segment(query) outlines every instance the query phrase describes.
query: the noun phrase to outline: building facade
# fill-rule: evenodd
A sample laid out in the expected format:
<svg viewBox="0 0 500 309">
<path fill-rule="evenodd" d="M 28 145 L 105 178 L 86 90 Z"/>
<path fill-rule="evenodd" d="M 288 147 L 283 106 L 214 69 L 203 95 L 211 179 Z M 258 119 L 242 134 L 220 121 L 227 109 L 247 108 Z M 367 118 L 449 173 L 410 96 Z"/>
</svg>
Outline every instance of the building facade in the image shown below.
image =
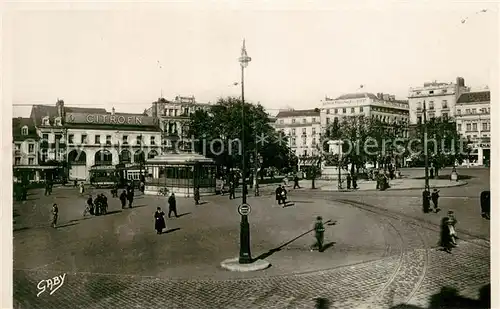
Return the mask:
<svg viewBox="0 0 500 309">
<path fill-rule="evenodd" d="M 13 172 L 14 176 L 17 180 L 32 181 L 36 181 L 40 179 L 40 171 L 38 166 L 39 138 L 35 125 L 31 118 L 20 118 L 12 118 L 13 149 Z"/>
<path fill-rule="evenodd" d="M 120 165 L 137 174 L 137 164 L 143 163 L 145 158 L 151 158 L 163 152 L 169 145 L 162 137 L 158 119 L 141 114 L 115 113 L 114 107 L 110 113 L 101 108 L 85 108 L 65 107 L 63 101 L 57 101 L 56 106 L 38 105 L 32 107 L 31 119 L 34 123 L 39 141 L 38 164 L 50 161 L 67 162 L 69 180 L 89 180 L 92 168 L 106 166 L 110 167 Z"/>
<path fill-rule="evenodd" d="M 298 166 L 310 165 L 312 164 L 310 158 L 318 155 L 321 153 L 320 148 L 321 125 L 320 120 L 320 109 L 309 109 L 307 110 L 294 110 L 280 111 L 275 118 L 274 128 L 284 134 L 288 138 L 291 151 L 299 158 Z"/>
<path fill-rule="evenodd" d="M 472 163 L 479 165 L 489 165 L 490 160 L 491 138 L 490 103 L 490 91 L 482 91 L 478 92 L 470 92 L 461 94 L 456 103 L 456 120 L 457 130 L 461 136 L 465 138 L 469 141 L 472 148 L 471 155 Z"/>
<path fill-rule="evenodd" d="M 190 136 L 188 136 L 190 115 L 198 110 L 203 110 L 208 111 L 211 106 L 209 103 L 203 103 L 197 102 L 194 96 L 189 97 L 177 96 L 172 102 L 163 98 L 158 99 L 158 101 L 153 103 L 151 108 L 146 109 L 145 114 L 151 117 L 157 117 L 160 121 L 160 126 L 164 139 L 169 140 L 179 139 L 177 143 L 181 150 L 190 150 L 191 145 L 192 147 Z"/>
<path fill-rule="evenodd" d="M 395 96 L 381 93 L 376 94 L 368 93 L 352 93 L 340 96 L 335 99 L 326 98 L 322 102 L 320 119 L 322 129 L 325 130 L 336 120 L 340 122 L 347 117 L 360 117 L 360 116 L 376 118 L 389 125 L 394 123 L 407 124 L 409 117 L 409 106 L 407 101 L 401 100 L 396 100 Z M 405 129 L 400 133 L 401 137 L 407 137 L 409 132 Z"/>
<path fill-rule="evenodd" d="M 427 119 L 440 117 L 454 119 L 456 115 L 455 110 L 456 101 L 461 94 L 470 91 L 470 88 L 465 86 L 465 82 L 463 78 L 457 76 L 456 83 L 448 83 L 438 82 L 424 83 L 423 87 L 418 87 L 410 88 L 408 96 L 408 100 L 410 111 L 410 124 L 415 124 L 423 122 L 423 103 L 426 102 Z"/>
</svg>

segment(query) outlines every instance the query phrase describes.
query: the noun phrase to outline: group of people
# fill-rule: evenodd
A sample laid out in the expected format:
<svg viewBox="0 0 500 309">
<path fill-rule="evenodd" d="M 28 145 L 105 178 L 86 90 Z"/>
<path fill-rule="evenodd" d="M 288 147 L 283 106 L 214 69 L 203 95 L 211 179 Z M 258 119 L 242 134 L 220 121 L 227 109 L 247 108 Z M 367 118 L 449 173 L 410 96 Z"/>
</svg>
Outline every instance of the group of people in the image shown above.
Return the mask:
<svg viewBox="0 0 500 309">
<path fill-rule="evenodd" d="M 157 232 L 157 234 L 162 234 L 164 228 L 165 229 L 166 228 L 165 213 L 162 211 L 161 207 L 157 207 L 157 209 L 155 213 L 154 212 L 155 225 L 155 229 Z M 176 198 L 174 193 L 171 193 L 171 194 L 168 199 L 168 208 L 169 206 L 168 218 L 171 218 L 172 213 L 177 219 L 179 216 L 177 210 Z M 198 195 L 199 193 L 199 188 L 197 188 L 198 190 Z M 196 197 L 195 199 L 195 203 L 196 201 Z"/>
<path fill-rule="evenodd" d="M 423 204 L 423 212 L 426 213 L 432 212 L 430 202 L 432 201 L 434 208 L 434 212 L 437 213 L 441 210 L 440 209 L 438 205 L 439 195 L 439 190 L 435 189 L 434 188 L 432 193 L 430 193 L 430 191 L 427 187 L 422 193 L 423 201 L 422 206 Z"/>
<path fill-rule="evenodd" d="M 121 204 L 122 209 L 124 209 L 126 206 L 127 200 L 128 202 L 128 207 L 131 208 L 134 200 L 134 189 L 133 185 L 127 185 L 126 189 L 121 193 L 119 197 Z"/>
<path fill-rule="evenodd" d="M 347 189 L 351 189 L 351 182 L 352 184 L 352 189 L 358 189 L 357 184 L 357 177 L 356 173 L 353 173 L 352 177 L 350 173 L 348 173 L 346 177 L 347 187 Z"/>
<path fill-rule="evenodd" d="M 278 201 L 278 205 L 284 204 L 283 205 L 283 207 L 285 207 L 287 198 L 287 191 L 285 187 L 281 185 L 280 185 L 276 188 L 275 193 L 277 203 Z"/>
<path fill-rule="evenodd" d="M 99 193 L 93 201 L 92 196 L 93 195 L 89 195 L 87 202 L 86 207 L 84 211 L 83 216 L 86 216 L 87 214 L 99 216 L 99 215 L 103 215 L 107 213 L 108 205 L 108 201 L 106 196 L 102 193 L 100 195 Z"/>
<path fill-rule="evenodd" d="M 456 223 L 457 225 L 457 219 L 455 218 L 454 211 L 448 211 L 448 216 L 442 218 L 441 222 L 441 226 L 440 245 L 445 252 L 451 253 L 452 248 L 457 246 L 456 240 L 458 239 L 457 234 L 455 228 Z"/>
</svg>

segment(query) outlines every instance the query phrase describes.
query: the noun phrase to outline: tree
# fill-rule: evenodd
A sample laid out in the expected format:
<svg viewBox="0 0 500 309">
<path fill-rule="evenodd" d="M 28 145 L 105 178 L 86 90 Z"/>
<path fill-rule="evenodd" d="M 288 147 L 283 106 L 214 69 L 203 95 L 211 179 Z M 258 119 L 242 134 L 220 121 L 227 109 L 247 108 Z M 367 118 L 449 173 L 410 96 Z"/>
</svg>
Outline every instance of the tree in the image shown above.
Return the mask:
<svg viewBox="0 0 500 309">
<path fill-rule="evenodd" d="M 230 97 L 223 99 L 219 99 L 215 105 L 211 107 L 209 111 L 198 111 L 190 116 L 189 135 L 195 138 L 195 151 L 214 159 L 217 164 L 228 169 L 237 167 L 241 168 L 242 158 L 242 150 L 245 149 L 246 163 L 247 170 L 250 166 L 250 159 L 256 151 L 262 158 L 261 168 L 273 167 L 284 168 L 290 166 L 291 157 L 286 139 L 273 129 L 269 122 L 269 117 L 261 105 L 255 105 L 247 102 L 243 105 L 239 98 Z"/>
<path fill-rule="evenodd" d="M 439 117 L 437 118 L 432 118 L 426 123 L 427 129 L 427 150 L 429 161 L 435 167 L 436 175 L 437 177 L 439 169 L 447 166 L 454 165 L 456 161 L 461 162 L 470 154 L 469 142 L 461 138 L 459 133 L 456 129 L 456 123 Z M 425 128 L 423 123 L 417 125 L 416 129 L 417 137 L 423 137 Z M 425 154 L 423 142 L 417 149 L 419 152 L 422 160 Z"/>
</svg>

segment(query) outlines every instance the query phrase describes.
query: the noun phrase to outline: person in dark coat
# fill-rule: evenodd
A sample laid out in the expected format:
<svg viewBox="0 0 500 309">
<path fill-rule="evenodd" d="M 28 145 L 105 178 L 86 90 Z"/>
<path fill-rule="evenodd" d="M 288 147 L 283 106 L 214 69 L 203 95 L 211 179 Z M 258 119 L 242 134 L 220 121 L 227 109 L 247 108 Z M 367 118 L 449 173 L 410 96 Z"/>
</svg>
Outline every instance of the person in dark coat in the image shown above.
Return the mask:
<svg viewBox="0 0 500 309">
<path fill-rule="evenodd" d="M 129 204 L 129 208 L 132 208 L 132 204 L 134 199 L 134 191 L 133 187 L 128 187 L 131 189 L 128 192 L 127 197 Z"/>
<path fill-rule="evenodd" d="M 352 179 L 350 174 L 348 173 L 346 177 L 347 185 L 347 189 L 351 189 L 351 183 Z"/>
<path fill-rule="evenodd" d="M 94 206 L 94 213 L 97 217 L 98 216 L 101 214 L 101 196 L 99 195 L 97 195 L 93 202 Z"/>
<path fill-rule="evenodd" d="M 480 196 L 481 216 L 486 219 L 490 219 L 490 191 L 482 191 L 480 195 Z"/>
<path fill-rule="evenodd" d="M 172 193 L 168 200 L 169 208 L 168 216 L 169 218 L 171 217 L 171 213 L 174 213 L 175 217 L 178 218 L 177 210 L 176 205 L 176 199 L 174 193 Z"/>
<path fill-rule="evenodd" d="M 352 176 L 352 185 L 353 189 L 357 189 L 357 176 L 355 172 Z"/>
<path fill-rule="evenodd" d="M 295 174 L 294 181 L 294 185 L 293 189 L 297 189 L 296 188 L 300 189 L 301 187 L 299 185 L 299 177 L 296 175 Z"/>
<path fill-rule="evenodd" d="M 87 204 L 89 213 L 92 215 L 94 215 L 95 211 L 94 213 L 94 205 L 93 200 L 91 195 L 90 194 L 87 200 Z"/>
<path fill-rule="evenodd" d="M 235 195 L 235 185 L 233 181 L 230 181 L 229 186 L 229 199 L 232 200 L 230 199 L 234 199 L 236 198 Z"/>
<path fill-rule="evenodd" d="M 166 225 L 164 217 L 165 214 L 164 213 L 159 206 L 157 209 L 154 215 L 155 221 L 155 228 L 157 232 L 157 234 L 161 234 L 163 229 L 166 228 Z"/>
<path fill-rule="evenodd" d="M 422 193 L 422 198 L 423 212 L 425 213 L 429 213 L 430 209 L 430 193 L 428 189 L 426 188 Z"/>
<path fill-rule="evenodd" d="M 434 210 L 436 213 L 440 211 L 439 206 L 438 208 L 439 191 L 440 190 L 434 189 L 431 195 L 431 199 L 433 203 L 434 207 Z"/>
<path fill-rule="evenodd" d="M 200 197 L 200 191 L 199 186 L 197 186 L 194 191 L 194 195 L 195 205 L 199 205 Z"/>
<path fill-rule="evenodd" d="M 119 198 L 121 203 L 122 209 L 124 209 L 126 205 L 127 198 L 128 196 L 127 197 L 127 192 L 126 190 L 122 190 L 124 191 L 120 194 Z"/>
<path fill-rule="evenodd" d="M 445 252 L 450 253 L 453 246 L 451 237 L 451 233 L 449 227 L 449 217 L 445 217 L 441 219 L 440 236 L 439 246 L 441 246 Z"/>
<path fill-rule="evenodd" d="M 322 221 L 322 217 L 318 216 L 314 225 L 315 239 L 316 241 L 312 249 L 317 248 L 319 252 L 322 252 L 323 248 L 324 238 L 324 234 L 325 230 L 324 225 Z"/>
<path fill-rule="evenodd" d="M 108 205 L 108 201 L 107 197 L 103 194 L 101 194 L 102 206 L 102 212 L 100 213 L 107 214 Z"/>
<path fill-rule="evenodd" d="M 282 198 L 281 200 L 282 191 L 283 189 L 281 185 L 280 185 L 276 188 L 275 193 L 276 200 L 278 203 L 279 206 L 281 203 Z"/>
<path fill-rule="evenodd" d="M 53 228 L 57 228 L 56 227 L 58 216 L 58 207 L 56 203 L 54 203 L 52 209 L 52 224 L 51 224 Z"/>
<path fill-rule="evenodd" d="M 281 194 L 281 200 L 284 208 L 286 206 L 287 202 L 287 191 L 285 187 L 282 187 Z"/>
</svg>

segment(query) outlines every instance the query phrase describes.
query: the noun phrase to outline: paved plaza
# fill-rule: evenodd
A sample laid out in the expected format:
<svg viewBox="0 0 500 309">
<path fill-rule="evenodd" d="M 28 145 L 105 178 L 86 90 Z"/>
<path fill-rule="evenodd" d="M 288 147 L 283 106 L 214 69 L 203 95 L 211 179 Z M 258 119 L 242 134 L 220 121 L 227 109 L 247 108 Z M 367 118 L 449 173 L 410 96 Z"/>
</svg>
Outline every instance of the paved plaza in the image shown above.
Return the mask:
<svg viewBox="0 0 500 309">
<path fill-rule="evenodd" d="M 278 206 L 270 193 L 249 198 L 252 254 L 254 258 L 265 258 L 272 266 L 260 272 L 238 273 L 224 271 L 219 265 L 221 261 L 239 255 L 239 216 L 236 208 L 242 199 L 230 201 L 226 195 L 205 197 L 202 205 L 196 207 L 191 199 L 178 198 L 178 218 L 167 219 L 167 233 L 157 236 L 153 223 L 153 214 L 158 205 L 167 211 L 166 198 L 138 195 L 132 209 L 121 209 L 118 199 L 110 199 L 109 215 L 82 218 L 86 196 L 79 196 L 76 188 L 56 187 L 52 196 L 43 196 L 42 190 L 32 190 L 26 202 L 14 204 L 14 300 L 18 308 L 334 308 L 391 308 L 402 304 L 428 309 L 434 296 L 445 288 L 456 289 L 461 296 L 471 301 L 479 299 L 479 290 L 490 282 L 489 221 L 482 219 L 479 212 L 479 192 L 488 188 L 489 170 L 479 169 L 467 171 L 471 178 L 466 186 L 441 189 L 441 214 L 421 214 L 420 190 L 407 190 L 379 192 L 330 192 L 310 189 L 290 190 L 291 203 L 285 208 Z M 458 220 L 459 245 L 450 255 L 437 248 L 440 217 L 450 209 L 454 209 Z M 325 241 L 329 247 L 322 253 L 309 251 L 313 241 L 312 226 L 317 215 L 337 223 L 326 226 Z M 51 295 L 47 291 L 37 297 L 39 281 L 66 274 L 64 285 Z M 50 228 L 50 209 L 53 202 L 59 203 L 59 225 L 57 229 Z M 91 190 L 92 195 L 100 192 L 109 193 L 103 190 Z"/>
</svg>

